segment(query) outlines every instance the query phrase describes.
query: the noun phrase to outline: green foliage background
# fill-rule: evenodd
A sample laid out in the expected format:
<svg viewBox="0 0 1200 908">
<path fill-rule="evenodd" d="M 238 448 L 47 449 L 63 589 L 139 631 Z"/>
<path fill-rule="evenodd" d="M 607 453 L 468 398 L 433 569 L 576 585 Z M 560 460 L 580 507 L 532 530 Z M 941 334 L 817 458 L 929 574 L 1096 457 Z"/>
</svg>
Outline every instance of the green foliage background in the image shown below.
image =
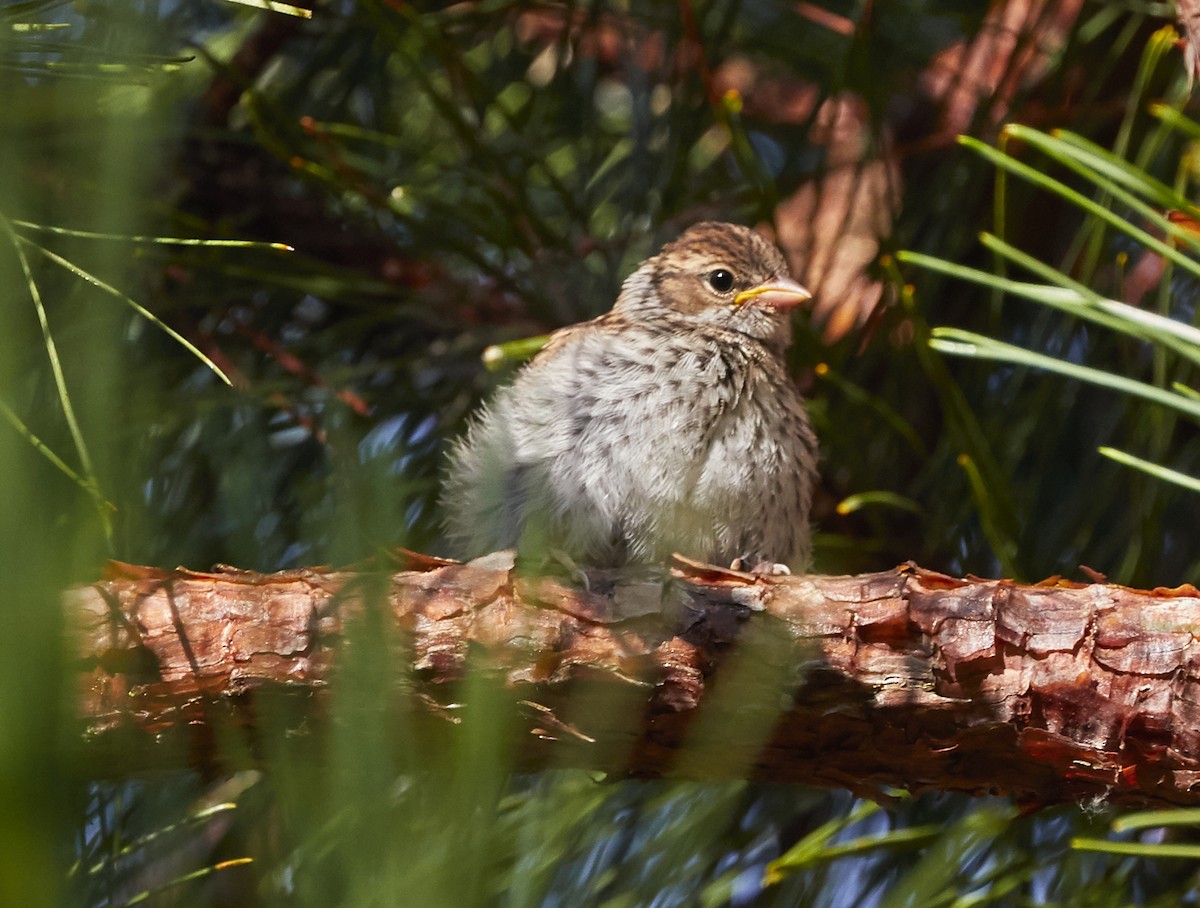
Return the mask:
<svg viewBox="0 0 1200 908">
<path fill-rule="evenodd" d="M 476 677 L 463 687 L 463 732 L 449 744 L 413 736 L 386 628 L 366 626 L 351 638 L 328 729 L 301 734 L 286 702 L 265 713 L 265 760 L 233 777 L 94 781 L 71 720 L 73 668 L 57 602 L 64 586 L 96 577 L 104 559 L 268 569 L 366 559 L 393 545 L 436 549 L 440 451 L 503 373 L 485 371 L 481 351 L 604 311 L 632 266 L 701 215 L 770 222 L 779 201 L 826 169 L 811 123 L 758 117 L 708 93 L 696 48 L 710 70 L 740 55 L 773 78 L 864 98 L 874 131 L 897 134 L 906 191 L 891 245 L 983 271 L 972 280 L 882 259 L 893 302 L 871 333 L 824 348 L 803 325 L 794 356 L 823 445 L 817 569 L 835 573 L 882 568 L 908 558 L 954 574 L 1073 575 L 1081 562 L 1129 584 L 1176 585 L 1200 574 L 1195 493 L 1098 455 L 1107 444 L 1195 477 L 1200 471 L 1195 419 L 1106 388 L 1011 364 L 939 357 L 925 343 L 932 325 L 950 325 L 1166 388 L 1196 386 L 1195 360 L 1144 336 L 1130 336 L 997 292 L 995 280 L 1017 270 L 977 242 L 987 228 L 1059 274 L 1117 299 L 1144 245 L 1074 206 L 1065 193 L 1016 178 L 997 184 L 995 164 L 936 135 L 919 77 L 934 53 L 977 32 L 985 9 L 978 2 L 825 3 L 856 28 L 842 35 L 777 2 L 584 5 L 332 3 L 308 21 L 222 3 L 29 1 L 0 7 L 0 553 L 6 576 L 0 666 L 0 904 L 746 905 L 1187 904 L 1197 899 L 1191 863 L 1071 850 L 1072 834 L 1104 837 L 1110 818 L 1098 808 L 1019 817 L 1006 802 L 920 797 L 881 813 L 845 795 L 757 785 L 605 782 L 574 771 L 511 779 L 505 760 L 514 695 Z M 1118 152 L 1156 207 L 1186 207 L 1194 174 L 1189 96 L 1180 56 L 1156 31 L 1171 13 L 1164 5 L 1096 2 L 1085 6 L 1061 52 L 1012 109 L 1041 127 L 1066 127 Z M 1028 135 L 1006 149 L 1138 225 L 1139 211 Z M 1164 316 L 1194 322 L 1197 276 L 1177 266 L 1147 296 Z M 628 55 L 606 56 L 581 38 L 617 23 L 629 31 Z M 986 98 L 975 119 L 985 148 L 996 141 Z M 850 494 L 869 504 L 846 516 L 834 507 Z M 167 325 L 212 360 L 207 365 L 163 329 Z M 1151 175 L 1181 195 L 1176 202 L 1152 191 Z M 1188 826 L 1157 836 L 1188 844 Z M 765 886 L 766 865 L 793 848 Z"/>
</svg>

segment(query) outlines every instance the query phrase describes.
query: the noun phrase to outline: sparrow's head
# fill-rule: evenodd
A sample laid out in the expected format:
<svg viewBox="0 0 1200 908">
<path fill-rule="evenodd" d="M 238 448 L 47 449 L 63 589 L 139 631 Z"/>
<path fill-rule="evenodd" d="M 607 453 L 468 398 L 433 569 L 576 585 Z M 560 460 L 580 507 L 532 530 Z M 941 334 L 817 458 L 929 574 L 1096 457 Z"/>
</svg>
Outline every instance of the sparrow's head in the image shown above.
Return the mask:
<svg viewBox="0 0 1200 908">
<path fill-rule="evenodd" d="M 787 265 L 780 251 L 763 237 L 744 226 L 720 222 L 703 222 L 692 227 L 646 262 L 627 280 L 615 309 L 632 317 L 664 313 L 682 316 L 689 321 L 714 325 L 745 334 L 765 342 L 787 344 L 789 309 L 811 299 L 811 293 L 789 277 Z"/>
</svg>

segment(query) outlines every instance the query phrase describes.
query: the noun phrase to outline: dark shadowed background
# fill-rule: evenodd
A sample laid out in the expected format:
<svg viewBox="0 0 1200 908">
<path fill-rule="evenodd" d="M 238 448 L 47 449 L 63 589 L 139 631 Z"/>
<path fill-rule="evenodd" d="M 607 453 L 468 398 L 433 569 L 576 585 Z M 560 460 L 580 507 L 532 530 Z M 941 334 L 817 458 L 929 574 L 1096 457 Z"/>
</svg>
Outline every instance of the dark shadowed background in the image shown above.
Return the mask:
<svg viewBox="0 0 1200 908">
<path fill-rule="evenodd" d="M 689 224 L 712 216 L 759 226 L 776 237 L 817 306 L 797 320 L 793 364 L 822 443 L 815 570 L 851 574 L 911 560 L 942 571 L 1035 580 L 1088 567 L 1124 584 L 1176 586 L 1200 576 L 1200 499 L 1185 481 L 1200 474 L 1196 413 L 1143 399 L 1104 376 L 1123 376 L 1195 403 L 1197 344 L 1097 322 L 1003 290 L 1002 279 L 1075 287 L 1189 324 L 1196 318 L 1194 106 L 1169 4 L 1068 0 L 861 2 L 325 3 L 307 17 L 224 2 L 28 2 L 0 6 L 0 555 L 6 568 L 0 651 L 0 904 L 9 905 L 967 905 L 1193 905 L 1197 878 L 1190 862 L 1072 850 L 1072 835 L 1104 836 L 1112 819 L 1101 804 L 1022 816 L 1006 801 L 923 796 L 880 809 L 844 793 L 752 784 L 612 781 L 572 770 L 512 778 L 505 761 L 513 696 L 480 673 L 463 684 L 463 733 L 449 754 L 407 736 L 388 633 L 367 623 L 350 639 L 328 726 L 313 731 L 281 708 L 263 711 L 266 742 L 253 767 L 217 780 L 184 774 L 95 782 L 71 720 L 73 665 L 57 602 L 63 587 L 95 578 L 108 558 L 161 566 L 228 564 L 261 570 L 364 562 L 395 546 L 438 552 L 438 486 L 444 448 L 476 405 L 530 353 L 523 340 L 605 311 L 632 267 Z M 1013 361 L 944 356 L 926 343 L 933 327 L 950 326 L 1098 370 L 1088 383 Z M 1165 479 L 1099 453 L 1102 445 L 1182 473 Z M 1060 129 L 1113 153 L 1092 159 L 1055 143 Z M 983 273 L 958 278 L 902 249 Z M 1188 842 L 1187 826 L 1133 840 Z M 983 230 L 1032 258 L 984 246 Z M 1014 159 L 1035 171 L 997 179 Z"/>
</svg>

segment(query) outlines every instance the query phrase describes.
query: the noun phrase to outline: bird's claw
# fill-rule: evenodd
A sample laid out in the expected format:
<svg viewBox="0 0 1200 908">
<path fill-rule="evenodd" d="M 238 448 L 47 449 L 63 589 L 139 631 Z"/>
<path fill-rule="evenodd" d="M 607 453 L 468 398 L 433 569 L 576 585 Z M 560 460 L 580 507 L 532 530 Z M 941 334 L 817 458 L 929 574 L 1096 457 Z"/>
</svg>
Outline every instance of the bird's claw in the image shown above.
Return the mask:
<svg viewBox="0 0 1200 908">
<path fill-rule="evenodd" d="M 591 592 L 590 582 L 586 573 L 582 570 L 571 556 L 561 549 L 549 548 L 546 552 L 544 563 L 555 563 L 565 569 L 566 573 L 574 580 L 587 592 Z"/>
<path fill-rule="evenodd" d="M 776 576 L 791 575 L 791 570 L 786 564 L 774 562 L 767 560 L 757 562 L 751 567 L 747 567 L 747 559 L 738 556 L 730 565 L 730 569 L 735 571 L 768 576 Z"/>
</svg>

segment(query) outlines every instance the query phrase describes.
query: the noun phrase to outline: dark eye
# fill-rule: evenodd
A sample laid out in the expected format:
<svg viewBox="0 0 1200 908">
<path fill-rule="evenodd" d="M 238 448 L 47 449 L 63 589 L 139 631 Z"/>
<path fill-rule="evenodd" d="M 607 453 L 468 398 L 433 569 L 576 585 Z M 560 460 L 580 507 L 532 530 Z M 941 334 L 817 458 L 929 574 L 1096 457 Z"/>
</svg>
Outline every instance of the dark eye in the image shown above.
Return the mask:
<svg viewBox="0 0 1200 908">
<path fill-rule="evenodd" d="M 708 281 L 711 287 L 719 293 L 726 293 L 733 289 L 734 281 L 734 276 L 730 271 L 723 269 L 718 269 L 711 272 L 708 276 Z"/>
</svg>

